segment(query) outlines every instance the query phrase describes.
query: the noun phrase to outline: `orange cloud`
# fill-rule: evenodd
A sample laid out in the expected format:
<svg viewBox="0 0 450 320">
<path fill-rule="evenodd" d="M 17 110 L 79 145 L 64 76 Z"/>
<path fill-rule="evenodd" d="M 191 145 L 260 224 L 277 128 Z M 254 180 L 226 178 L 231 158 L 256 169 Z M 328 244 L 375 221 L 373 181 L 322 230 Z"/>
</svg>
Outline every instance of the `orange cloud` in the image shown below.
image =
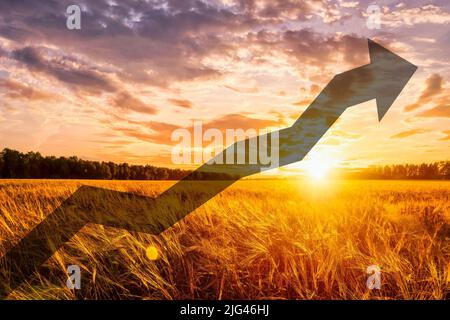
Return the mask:
<svg viewBox="0 0 450 320">
<path fill-rule="evenodd" d="M 188 100 L 180 99 L 168 99 L 169 102 L 179 107 L 185 108 L 187 109 L 191 109 L 193 106 L 192 102 Z"/>
<path fill-rule="evenodd" d="M 415 110 L 419 108 L 425 104 L 429 103 L 432 99 L 443 91 L 443 78 L 438 74 L 432 74 L 426 81 L 426 86 L 422 93 L 416 102 L 405 107 L 404 110 L 408 112 Z"/>
<path fill-rule="evenodd" d="M 442 133 L 446 135 L 446 136 L 438 140 L 445 140 L 443 141 L 450 140 L 450 130 L 445 130 L 447 131 L 442 131 Z"/>
<path fill-rule="evenodd" d="M 152 121 L 143 123 L 133 122 L 138 127 L 123 127 L 115 128 L 114 130 L 119 132 L 126 136 L 128 136 L 142 141 L 159 144 L 166 145 L 172 145 L 171 136 L 173 131 L 182 127 L 176 125 Z"/>
<path fill-rule="evenodd" d="M 32 88 L 17 81 L 6 79 L 0 79 L 0 87 L 7 90 L 6 97 L 13 99 L 20 99 L 32 101 L 46 101 L 56 99 L 56 96 L 52 94 Z"/>
<path fill-rule="evenodd" d="M 231 115 L 226 115 L 218 119 L 209 122 L 204 125 L 205 128 L 216 128 L 223 131 L 226 129 L 241 129 L 245 130 L 252 129 L 258 130 L 273 126 L 277 126 L 281 124 L 279 119 L 260 119 L 248 117 L 244 115 L 240 114 L 229 114 Z"/>
<path fill-rule="evenodd" d="M 126 136 L 132 137 L 142 141 L 165 145 L 172 145 L 175 143 L 171 140 L 171 136 L 174 130 L 183 128 L 193 132 L 193 127 L 184 127 L 167 123 L 153 121 L 145 122 L 131 121 L 116 117 L 118 121 L 122 120 L 133 126 L 131 127 L 122 126 L 114 128 L 114 130 Z M 262 119 L 252 118 L 245 115 L 235 114 L 230 114 L 203 124 L 203 130 L 214 128 L 223 132 L 227 129 L 241 129 L 245 130 L 252 129 L 258 130 L 283 124 L 284 120 L 278 117 L 277 119 Z"/>
<path fill-rule="evenodd" d="M 425 133 L 430 131 L 426 129 L 417 128 L 419 129 L 413 129 L 406 131 L 401 132 L 396 134 L 390 137 L 393 139 L 400 138 L 405 138 L 413 135 Z"/>
<path fill-rule="evenodd" d="M 157 112 L 156 108 L 144 103 L 127 92 L 120 92 L 109 102 L 116 108 L 121 109 L 127 111 L 132 111 L 149 114 L 156 114 Z"/>
<path fill-rule="evenodd" d="M 424 111 L 419 114 L 418 116 L 423 117 L 439 117 L 450 118 L 450 103 L 449 105 L 447 100 L 447 102 L 444 106 L 444 104 L 436 106 L 430 109 Z"/>
<path fill-rule="evenodd" d="M 298 106 L 307 106 L 314 100 L 310 99 L 304 99 L 293 103 L 293 105 Z"/>
</svg>

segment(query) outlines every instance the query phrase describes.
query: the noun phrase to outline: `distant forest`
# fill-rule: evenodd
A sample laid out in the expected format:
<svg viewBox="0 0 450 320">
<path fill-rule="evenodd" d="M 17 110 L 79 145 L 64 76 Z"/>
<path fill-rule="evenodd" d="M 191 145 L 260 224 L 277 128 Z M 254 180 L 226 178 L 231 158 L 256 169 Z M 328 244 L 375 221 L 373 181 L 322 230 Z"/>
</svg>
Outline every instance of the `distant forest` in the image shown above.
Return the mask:
<svg viewBox="0 0 450 320">
<path fill-rule="evenodd" d="M 5 149 L 0 153 L 0 178 L 24 179 L 81 179 L 124 180 L 180 180 L 193 171 L 157 167 L 149 165 L 130 165 L 126 163 L 117 164 L 112 162 L 102 162 L 82 160 L 75 156 L 69 157 L 65 157 L 43 156 L 37 152 L 22 153 L 15 150 Z M 233 176 L 223 173 L 202 173 L 197 173 L 191 178 L 197 180 L 227 180 Z"/>
<path fill-rule="evenodd" d="M 112 162 L 87 161 L 74 156 L 70 157 L 43 156 L 37 152 L 22 153 L 12 149 L 4 149 L 0 154 L 0 178 L 6 178 L 19 179 L 23 178 L 36 179 L 92 179 L 115 180 L 180 180 L 193 171 L 157 167 L 149 165 L 130 165 L 126 163 L 117 164 Z M 450 180 L 450 160 L 432 163 L 377 166 L 371 166 L 356 172 L 348 172 L 343 174 L 344 178 L 365 179 L 431 179 Z M 227 180 L 233 176 L 225 173 L 197 173 L 191 178 L 197 180 Z"/>
<path fill-rule="evenodd" d="M 371 166 L 360 171 L 345 175 L 350 178 L 367 179 L 399 179 L 424 180 L 428 179 L 435 180 L 450 180 L 450 161 L 442 161 L 426 164 L 427 163 L 417 164 L 385 165 L 386 166 Z"/>
</svg>

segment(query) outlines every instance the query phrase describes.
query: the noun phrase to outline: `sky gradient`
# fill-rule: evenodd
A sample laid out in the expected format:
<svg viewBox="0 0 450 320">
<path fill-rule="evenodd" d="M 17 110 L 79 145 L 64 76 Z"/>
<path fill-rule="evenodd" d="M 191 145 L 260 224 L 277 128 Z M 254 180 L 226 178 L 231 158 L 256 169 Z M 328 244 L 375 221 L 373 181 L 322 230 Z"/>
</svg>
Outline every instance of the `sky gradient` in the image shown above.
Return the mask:
<svg viewBox="0 0 450 320">
<path fill-rule="evenodd" d="M 341 167 L 363 167 L 371 164 L 427 162 L 450 159 L 450 59 L 450 5 L 448 1 L 348 1 L 218 0 L 202 1 L 180 0 L 156 1 L 66 1 L 0 0 L 0 146 L 58 156 L 76 155 L 84 159 L 171 166 L 171 134 L 176 128 L 190 128 L 194 120 L 202 120 L 205 127 L 221 129 L 278 129 L 292 124 L 334 75 L 369 62 L 367 38 L 372 39 L 418 66 L 418 70 L 379 124 L 375 101 L 347 110 L 311 153 L 303 164 L 289 166 L 293 169 L 308 165 L 308 161 L 325 161 Z M 71 3 L 82 7 L 81 30 L 67 30 L 65 11 Z M 381 29 L 369 30 L 366 25 L 368 6 L 373 2 L 381 7 Z"/>
</svg>

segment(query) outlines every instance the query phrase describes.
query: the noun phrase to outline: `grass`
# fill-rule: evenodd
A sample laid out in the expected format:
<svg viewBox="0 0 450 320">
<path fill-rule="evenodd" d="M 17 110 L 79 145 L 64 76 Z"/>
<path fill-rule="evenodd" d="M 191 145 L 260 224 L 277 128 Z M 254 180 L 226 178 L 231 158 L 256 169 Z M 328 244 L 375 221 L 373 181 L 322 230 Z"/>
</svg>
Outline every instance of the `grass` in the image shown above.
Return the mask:
<svg viewBox="0 0 450 320">
<path fill-rule="evenodd" d="M 61 249 L 49 259 L 32 280 L 13 292 L 8 299 L 366 299 L 450 299 L 450 182 L 412 181 L 336 181 L 319 184 L 297 181 L 240 181 L 158 236 L 93 225 L 86 226 Z M 2 180 L 0 184 L 0 252 L 1 256 L 82 184 L 154 196 L 168 188 L 174 182 L 15 180 Z M 73 291 L 66 288 L 66 267 L 73 264 L 80 265 L 82 272 L 82 289 Z M 381 269 L 382 286 L 380 290 L 369 290 L 366 286 L 366 267 L 377 264 Z"/>
</svg>

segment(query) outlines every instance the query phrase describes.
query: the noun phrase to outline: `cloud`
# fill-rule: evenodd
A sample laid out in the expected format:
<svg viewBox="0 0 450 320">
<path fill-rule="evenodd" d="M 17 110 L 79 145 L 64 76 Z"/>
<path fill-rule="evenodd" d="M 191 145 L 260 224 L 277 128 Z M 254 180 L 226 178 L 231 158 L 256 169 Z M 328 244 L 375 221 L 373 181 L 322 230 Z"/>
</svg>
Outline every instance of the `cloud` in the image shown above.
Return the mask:
<svg viewBox="0 0 450 320">
<path fill-rule="evenodd" d="M 308 106 L 312 101 L 312 99 L 302 99 L 304 100 L 297 101 L 293 103 L 293 105 L 298 106 Z"/>
<path fill-rule="evenodd" d="M 252 87 L 240 87 L 228 85 L 224 85 L 224 87 L 238 93 L 249 94 L 258 93 L 259 91 L 259 90 L 256 86 Z"/>
<path fill-rule="evenodd" d="M 140 123 L 136 122 L 132 122 L 136 126 L 128 127 L 118 127 L 114 128 L 115 131 L 120 133 L 126 136 L 134 138 L 143 141 L 157 144 L 166 145 L 172 145 L 171 134 L 177 129 L 183 128 L 181 126 L 165 123 L 152 121 L 150 122 Z"/>
<path fill-rule="evenodd" d="M 310 96 L 314 97 L 318 95 L 321 91 L 322 89 L 319 85 L 315 84 L 311 84 L 309 88 L 310 89 L 303 88 L 301 89 L 301 93 L 303 94 L 305 93 L 309 93 Z M 293 103 L 293 105 L 299 106 L 303 106 L 308 105 L 313 101 L 313 98 L 305 98 Z"/>
<path fill-rule="evenodd" d="M 387 13 L 383 14 L 382 20 L 382 24 L 391 27 L 412 26 L 420 24 L 441 24 L 443 25 L 450 24 L 450 13 L 444 9 L 439 7 L 432 4 L 421 6 L 422 7 L 405 8 Z"/>
<path fill-rule="evenodd" d="M 83 55 L 94 61 L 107 63 L 119 67 L 120 77 L 131 81 L 163 86 L 167 85 L 174 81 L 184 81 L 217 76 L 219 72 L 204 65 L 201 60 L 210 53 L 226 51 L 226 41 L 220 40 L 218 34 L 231 32 L 251 27 L 253 19 L 244 13 L 235 13 L 229 8 L 221 8 L 199 1 L 186 0 L 180 1 L 155 1 L 151 3 L 132 1 L 120 1 L 120 6 L 110 1 L 103 0 L 91 1 L 79 1 L 82 8 L 82 30 L 70 32 L 64 27 L 66 7 L 72 2 L 63 0 L 58 2 L 47 0 L 38 4 L 32 1 L 1 1 L 0 12 L 10 18 L 0 21 L 0 36 L 22 43 L 26 42 L 33 46 L 43 43 L 53 47 L 55 46 L 67 52 L 72 52 Z"/>
<path fill-rule="evenodd" d="M 191 101 L 182 99 L 168 99 L 169 102 L 176 106 L 177 106 L 188 109 L 192 109 L 193 105 Z"/>
<path fill-rule="evenodd" d="M 290 0 L 280 0 L 260 1 L 258 2 L 254 1 L 242 0 L 238 2 L 247 12 L 251 12 L 253 16 L 263 20 L 270 20 L 271 22 L 282 21 L 289 19 L 298 19 L 303 20 L 307 19 L 307 16 L 312 14 L 312 8 L 310 4 L 306 1 Z"/>
<path fill-rule="evenodd" d="M 450 118 L 450 100 L 449 95 L 450 91 L 445 85 L 444 80 L 441 75 L 437 74 L 432 74 L 426 81 L 426 85 L 417 101 L 405 107 L 405 111 L 412 111 L 418 109 L 427 104 L 432 104 L 433 106 L 416 114 L 415 117 L 433 117 Z"/>
<path fill-rule="evenodd" d="M 204 124 L 204 128 L 216 128 L 222 131 L 226 129 L 241 129 L 245 130 L 252 129 L 258 130 L 260 129 L 264 129 L 268 127 L 277 127 L 280 123 L 280 119 L 261 119 L 249 117 L 245 115 L 239 114 L 229 114 L 217 119 L 208 122 Z"/>
<path fill-rule="evenodd" d="M 403 109 L 408 112 L 409 112 L 417 109 L 430 102 L 433 98 L 442 93 L 443 89 L 443 78 L 438 74 L 433 74 L 428 77 L 425 83 L 426 85 L 425 89 L 422 92 L 420 96 L 415 103 L 408 105 Z"/>
<path fill-rule="evenodd" d="M 309 64 L 321 67 L 325 64 L 339 62 L 344 62 L 353 65 L 364 62 L 367 56 L 367 39 L 353 34 L 343 34 L 326 35 L 316 32 L 311 29 L 289 30 L 282 32 L 275 32 L 264 29 L 255 33 L 250 32 L 247 36 L 247 40 L 249 44 L 260 47 L 265 54 L 270 53 L 276 56 L 276 53 L 283 54 L 300 67 Z"/>
<path fill-rule="evenodd" d="M 431 130 L 418 128 L 419 129 L 413 129 L 401 132 L 391 136 L 391 139 L 405 138 L 413 135 L 422 134 L 430 131 Z"/>
<path fill-rule="evenodd" d="M 419 117 L 435 117 L 450 118 L 450 103 L 447 99 L 446 104 L 438 105 L 430 109 L 426 110 L 422 112 L 417 115 Z"/>
<path fill-rule="evenodd" d="M 152 114 L 157 114 L 157 109 L 150 105 L 144 103 L 139 99 L 131 95 L 130 93 L 121 91 L 123 92 L 118 93 L 114 98 L 110 100 L 112 106 L 118 109 L 129 111 L 133 111 L 141 113 Z"/>
<path fill-rule="evenodd" d="M 116 91 L 115 85 L 105 76 L 98 71 L 85 65 L 73 61 L 67 57 L 63 57 L 46 59 L 38 48 L 28 46 L 23 48 L 17 49 L 11 52 L 11 58 L 21 63 L 33 72 L 36 72 L 47 75 L 65 84 L 74 89 L 80 89 L 94 93 L 98 93 L 103 91 L 110 92 Z"/>
<path fill-rule="evenodd" d="M 446 136 L 438 140 L 443 140 L 445 141 L 450 140 L 450 130 L 446 130 L 441 132 L 445 135 L 446 135 Z"/>
<path fill-rule="evenodd" d="M 312 2 L 295 0 L 225 1 L 171 0 L 157 0 L 150 2 L 123 0 L 119 5 L 107 0 L 79 1 L 82 11 L 82 30 L 70 31 L 64 27 L 66 7 L 72 3 L 68 0 L 55 1 L 51 0 L 25 1 L 1 1 L 0 10 L 6 18 L 0 21 L 0 36 L 22 45 L 26 43 L 29 47 L 44 46 L 83 56 L 90 62 L 114 66 L 117 77 L 123 81 L 166 87 L 181 82 L 213 78 L 223 75 L 222 71 L 206 63 L 208 57 L 232 57 L 241 48 L 249 48 L 262 55 L 269 49 L 293 58 L 303 65 L 312 61 L 323 63 L 329 59 L 334 60 L 337 53 L 344 54 L 346 61 L 353 61 L 361 54 L 367 51 L 365 39 L 346 35 L 325 37 L 311 30 L 285 30 L 285 23 L 291 20 L 297 22 L 312 20 L 311 16 L 322 17 L 324 13 L 340 16 L 338 4 L 322 1 Z M 41 71 L 47 67 L 47 73 L 69 84 L 89 84 L 111 92 L 112 84 L 100 74 L 81 68 L 68 70 L 67 66 L 44 63 L 30 49 L 16 53 L 17 58 Z M 268 29 L 274 30 L 270 36 Z M 274 36 L 277 41 L 269 41 Z"/>
<path fill-rule="evenodd" d="M 23 84 L 17 81 L 9 79 L 0 79 L 0 87 L 7 90 L 5 96 L 11 99 L 25 100 L 32 101 L 47 101 L 54 100 L 58 97 L 50 93 L 39 90 Z"/>
<path fill-rule="evenodd" d="M 175 144 L 171 139 L 172 132 L 178 129 L 186 129 L 192 133 L 193 133 L 193 127 L 191 126 L 185 127 L 168 123 L 155 121 L 141 122 L 122 118 L 118 116 L 112 116 L 116 119 L 109 124 L 113 125 L 115 132 L 119 132 L 124 135 L 135 138 L 142 141 L 164 145 L 173 145 Z M 206 122 L 204 122 L 202 126 L 204 131 L 208 129 L 218 129 L 223 133 L 225 133 L 226 129 L 241 129 L 245 130 L 252 129 L 257 130 L 278 126 L 283 123 L 283 119 L 279 118 L 275 119 L 259 119 L 240 114 L 230 114 L 217 119 Z M 119 124 L 119 121 L 126 124 L 126 125 Z"/>
</svg>

